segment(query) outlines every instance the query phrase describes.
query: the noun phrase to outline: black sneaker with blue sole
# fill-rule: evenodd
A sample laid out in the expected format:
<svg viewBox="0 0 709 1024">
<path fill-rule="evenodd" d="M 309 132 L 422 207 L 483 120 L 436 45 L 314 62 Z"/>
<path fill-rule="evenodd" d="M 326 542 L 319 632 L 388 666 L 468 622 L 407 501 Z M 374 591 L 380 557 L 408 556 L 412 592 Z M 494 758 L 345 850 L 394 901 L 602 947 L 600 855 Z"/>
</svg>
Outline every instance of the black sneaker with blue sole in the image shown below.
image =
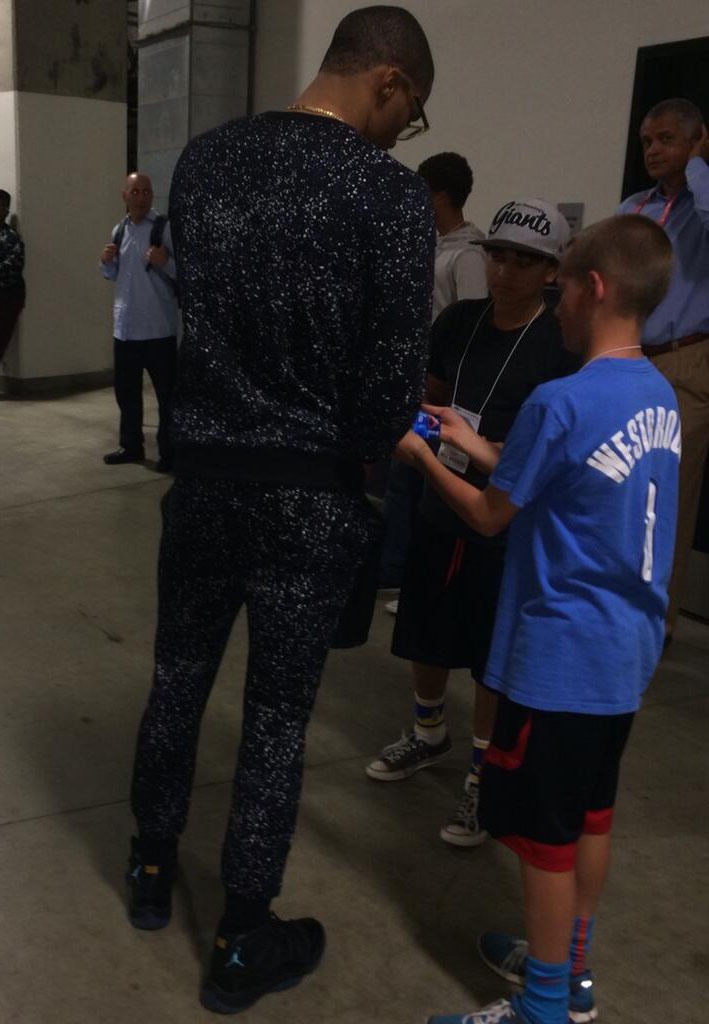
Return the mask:
<svg viewBox="0 0 709 1024">
<path fill-rule="evenodd" d="M 272 914 L 268 921 L 256 928 L 243 933 L 230 936 L 221 931 L 217 934 L 209 974 L 201 991 L 201 1002 L 206 1009 L 223 1014 L 235 1014 L 247 1009 L 266 994 L 287 990 L 295 986 L 318 966 L 325 948 L 325 933 L 321 923 L 311 918 L 283 921 Z"/>
</svg>

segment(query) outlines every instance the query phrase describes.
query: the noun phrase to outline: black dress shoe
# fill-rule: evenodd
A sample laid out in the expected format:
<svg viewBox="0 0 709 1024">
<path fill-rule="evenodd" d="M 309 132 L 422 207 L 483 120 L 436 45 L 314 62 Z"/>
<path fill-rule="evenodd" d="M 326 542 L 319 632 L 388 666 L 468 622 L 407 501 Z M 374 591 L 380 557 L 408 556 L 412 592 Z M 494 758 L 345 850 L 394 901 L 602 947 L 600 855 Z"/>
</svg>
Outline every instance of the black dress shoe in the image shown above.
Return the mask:
<svg viewBox="0 0 709 1024">
<path fill-rule="evenodd" d="M 115 451 L 107 454 L 103 457 L 104 464 L 113 465 L 128 463 L 140 462 L 144 460 L 144 453 L 143 449 L 132 451 L 123 448 L 119 448 Z"/>
<path fill-rule="evenodd" d="M 173 462 L 172 458 L 161 457 L 158 461 L 155 466 L 156 471 L 160 473 L 171 473 L 173 469 Z"/>
</svg>

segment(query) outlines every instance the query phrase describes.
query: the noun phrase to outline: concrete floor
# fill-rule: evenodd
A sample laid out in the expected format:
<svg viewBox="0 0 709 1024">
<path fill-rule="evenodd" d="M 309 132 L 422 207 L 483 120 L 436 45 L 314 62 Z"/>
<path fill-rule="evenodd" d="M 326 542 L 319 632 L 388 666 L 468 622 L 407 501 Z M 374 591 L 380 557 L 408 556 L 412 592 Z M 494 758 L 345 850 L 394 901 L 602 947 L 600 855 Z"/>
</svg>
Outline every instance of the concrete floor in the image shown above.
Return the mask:
<svg viewBox="0 0 709 1024">
<path fill-rule="evenodd" d="M 219 851 L 237 739 L 245 652 L 243 624 L 238 622 L 205 720 L 190 825 L 182 843 L 182 872 L 173 924 L 161 933 L 138 933 L 127 925 L 122 902 L 122 876 L 131 821 L 126 800 L 134 737 L 150 679 L 159 498 L 169 483 L 146 466 L 104 467 L 100 455 L 115 446 L 116 413 L 111 392 L 104 391 L 56 401 L 0 403 L 0 545 L 2 666 L 0 808 L 0 906 L 0 1022 L 28 1024 L 192 1024 L 215 1019 L 197 1004 L 198 986 L 220 908 Z M 491 842 L 475 852 L 451 850 L 438 840 L 438 829 L 455 803 L 466 763 L 471 691 L 464 673 L 456 673 L 448 708 L 456 749 L 447 763 L 403 783 L 384 785 L 367 781 L 363 771 L 368 758 L 410 721 L 407 667 L 387 654 L 392 622 L 380 605 L 367 648 L 331 655 L 310 733 L 301 820 L 278 910 L 284 916 L 315 914 L 328 928 L 329 947 L 321 968 L 297 990 L 268 997 L 239 1019 L 252 1024 L 420 1024 L 429 1012 L 473 1009 L 505 989 L 477 960 L 472 942 L 478 929 L 522 926 L 515 858 Z M 614 865 L 600 916 L 592 958 L 602 1019 L 610 1024 L 663 1020 L 705 1024 L 709 959 L 705 937 L 709 911 L 708 811 L 709 627 L 684 618 L 638 718 L 626 762 L 616 821 Z M 145 421 L 155 426 L 155 405 L 148 399 Z"/>
</svg>

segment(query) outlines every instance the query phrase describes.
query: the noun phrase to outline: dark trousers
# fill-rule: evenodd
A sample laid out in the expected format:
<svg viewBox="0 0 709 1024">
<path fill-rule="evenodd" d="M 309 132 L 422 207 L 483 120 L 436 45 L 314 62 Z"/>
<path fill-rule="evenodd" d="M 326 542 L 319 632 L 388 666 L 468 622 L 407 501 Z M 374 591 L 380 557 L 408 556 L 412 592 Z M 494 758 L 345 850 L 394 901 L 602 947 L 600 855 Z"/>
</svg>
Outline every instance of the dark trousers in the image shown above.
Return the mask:
<svg viewBox="0 0 709 1024">
<path fill-rule="evenodd" d="M 157 436 L 158 451 L 162 459 L 172 458 L 172 447 L 170 437 L 170 424 L 177 369 L 177 344 L 175 336 L 163 338 L 125 341 L 114 338 L 114 384 L 116 400 L 120 410 L 119 445 L 130 452 L 142 451 L 144 444 L 143 429 L 143 370 L 148 372 L 158 401 L 159 421 Z"/>
<path fill-rule="evenodd" d="M 142 839 L 164 839 L 181 834 L 186 824 L 201 719 L 237 613 L 245 603 L 248 614 L 249 654 L 243 709 L 242 733 L 222 860 L 222 874 L 226 890 L 253 899 L 269 899 L 278 894 L 296 820 L 302 777 L 305 734 L 331 638 L 372 534 L 373 520 L 364 498 L 328 491 L 222 480 L 211 481 L 179 477 L 163 501 L 163 528 L 159 564 L 159 605 L 154 682 L 139 733 L 132 789 L 132 805 Z"/>
</svg>

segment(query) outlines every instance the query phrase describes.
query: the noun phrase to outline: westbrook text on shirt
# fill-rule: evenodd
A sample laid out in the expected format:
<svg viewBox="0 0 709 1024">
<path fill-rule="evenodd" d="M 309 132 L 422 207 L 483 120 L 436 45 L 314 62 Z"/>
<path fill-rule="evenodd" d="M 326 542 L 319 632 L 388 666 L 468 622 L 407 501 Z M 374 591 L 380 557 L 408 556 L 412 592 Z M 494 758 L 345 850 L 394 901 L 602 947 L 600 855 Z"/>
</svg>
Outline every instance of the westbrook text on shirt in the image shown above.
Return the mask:
<svg viewBox="0 0 709 1024">
<path fill-rule="evenodd" d="M 666 410 L 662 405 L 654 408 L 640 409 L 627 423 L 625 430 L 618 430 L 605 442 L 598 447 L 586 460 L 587 464 L 619 483 L 623 483 L 629 476 L 637 461 L 654 449 L 666 449 L 681 457 L 681 427 L 679 417 L 675 409 Z"/>
<path fill-rule="evenodd" d="M 675 531 L 680 440 L 676 400 L 670 384 L 647 359 L 600 358 L 570 377 L 540 385 L 521 408 L 490 481 L 506 493 L 519 510 L 510 526 L 507 559 L 485 682 L 517 703 L 543 710 L 609 715 L 635 711 L 661 654 Z"/>
</svg>

